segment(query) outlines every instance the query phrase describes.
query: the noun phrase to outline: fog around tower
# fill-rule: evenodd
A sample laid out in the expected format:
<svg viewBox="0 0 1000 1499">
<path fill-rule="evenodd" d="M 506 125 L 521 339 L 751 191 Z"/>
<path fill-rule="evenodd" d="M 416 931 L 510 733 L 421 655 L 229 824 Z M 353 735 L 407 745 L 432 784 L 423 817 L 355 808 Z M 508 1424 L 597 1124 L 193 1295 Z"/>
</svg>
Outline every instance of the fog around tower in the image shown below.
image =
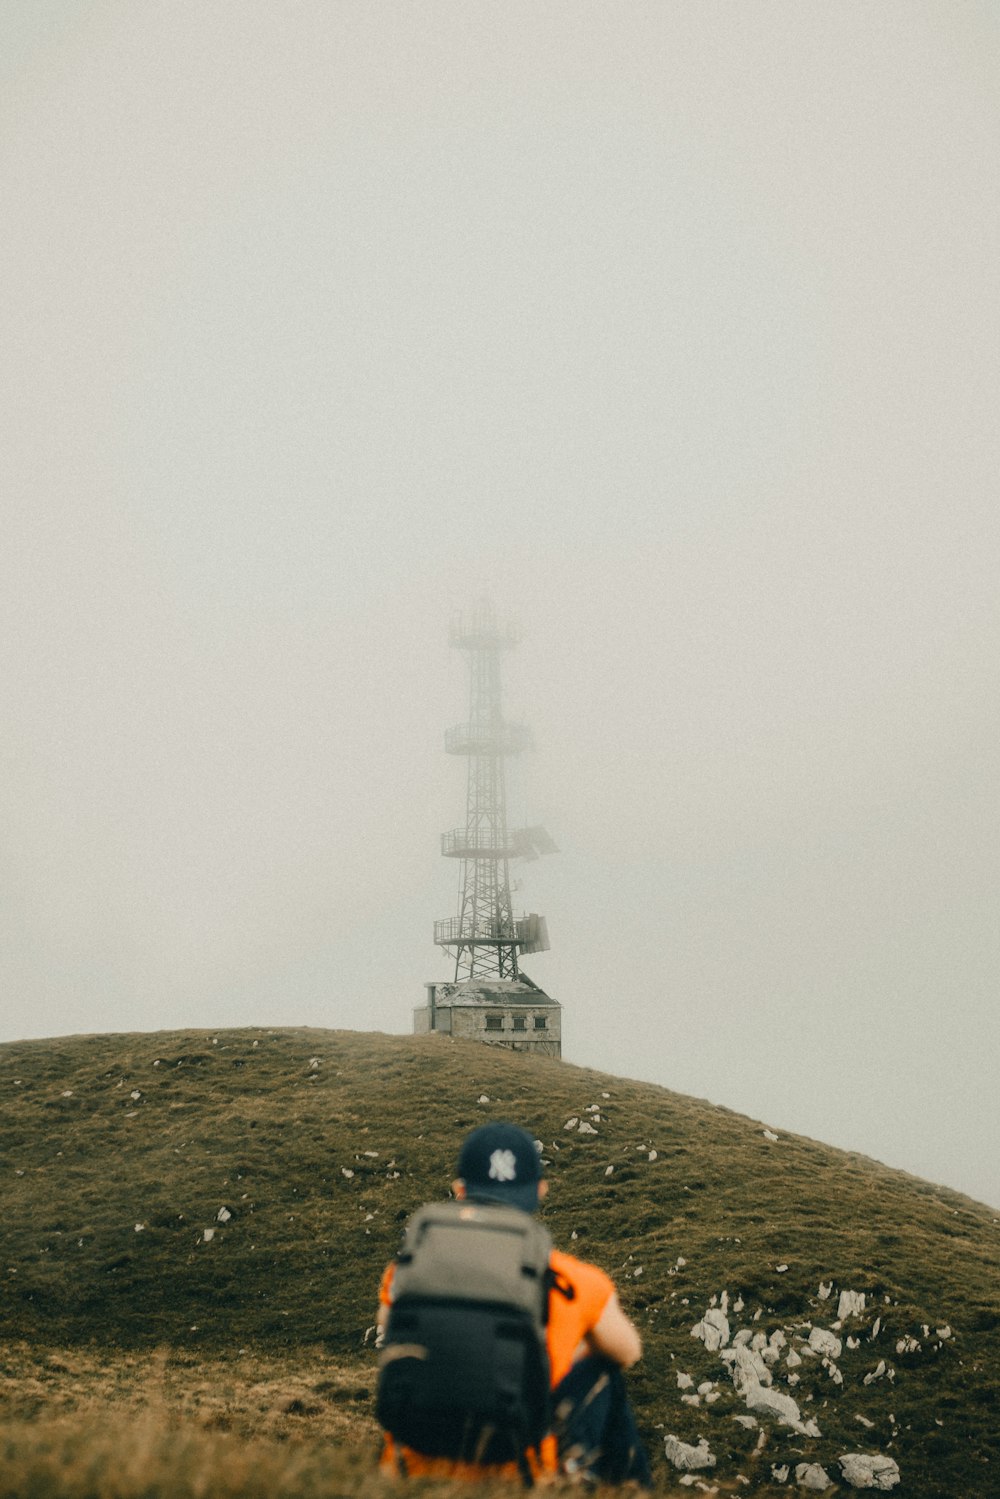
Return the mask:
<svg viewBox="0 0 1000 1499">
<path fill-rule="evenodd" d="M 465 664 L 447 644 L 451 614 L 486 593 L 519 620 L 525 639 L 503 664 L 509 716 L 530 724 L 539 748 L 512 768 L 511 823 L 546 827 L 561 851 L 518 869 L 520 908 L 546 914 L 553 948 L 523 966 L 562 1005 L 566 1059 L 651 1080 L 939 1180 L 1000 1206 L 997 861 L 998 12 L 988 4 L 793 5 L 440 3 L 423 7 L 38 1 L 0 4 L 2 255 L 0 643 L 0 1037 L 260 1023 L 406 1031 L 426 981 L 449 976 L 431 926 L 456 904 L 455 874 L 438 841 L 464 814 L 464 768 L 444 754 L 443 735 L 467 710 Z"/>
</svg>

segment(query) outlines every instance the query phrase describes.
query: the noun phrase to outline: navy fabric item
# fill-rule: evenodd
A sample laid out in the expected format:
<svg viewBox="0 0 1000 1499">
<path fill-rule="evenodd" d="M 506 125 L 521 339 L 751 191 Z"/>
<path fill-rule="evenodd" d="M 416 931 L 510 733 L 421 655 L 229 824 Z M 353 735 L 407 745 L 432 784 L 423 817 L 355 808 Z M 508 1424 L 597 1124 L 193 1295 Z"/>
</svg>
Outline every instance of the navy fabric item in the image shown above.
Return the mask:
<svg viewBox="0 0 1000 1499">
<path fill-rule="evenodd" d="M 637 1428 L 621 1371 L 611 1360 L 596 1355 L 582 1358 L 553 1390 L 554 1430 L 558 1439 L 560 1468 L 590 1484 L 632 1482 L 651 1490 L 652 1480 L 647 1455 Z"/>
<path fill-rule="evenodd" d="M 538 1205 L 538 1190 L 541 1177 L 539 1154 L 532 1136 L 515 1124 L 499 1121 L 480 1126 L 465 1138 L 459 1157 L 456 1175 L 465 1183 L 467 1197 L 474 1202 L 494 1202 L 534 1212 Z"/>
</svg>

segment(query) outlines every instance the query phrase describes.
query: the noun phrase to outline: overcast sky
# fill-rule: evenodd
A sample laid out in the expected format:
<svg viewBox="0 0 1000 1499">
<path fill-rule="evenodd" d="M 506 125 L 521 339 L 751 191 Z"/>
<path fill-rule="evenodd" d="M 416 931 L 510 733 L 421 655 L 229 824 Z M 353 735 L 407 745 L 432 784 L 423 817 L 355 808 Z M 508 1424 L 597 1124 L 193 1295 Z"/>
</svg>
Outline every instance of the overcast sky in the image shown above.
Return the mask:
<svg viewBox="0 0 1000 1499">
<path fill-rule="evenodd" d="M 424 982 L 450 976 L 431 923 L 456 911 L 456 867 L 438 855 L 438 834 L 464 818 L 464 764 L 443 754 L 443 730 L 467 711 L 463 658 L 446 644 L 451 612 L 486 592 L 521 619 L 526 639 L 505 664 L 509 711 L 533 724 L 539 748 L 515 768 L 513 816 L 548 826 L 562 852 L 525 868 L 517 905 L 547 915 L 553 947 L 525 967 L 563 1005 L 567 1059 L 660 1082 L 1000 1203 L 998 509 L 1000 14 L 991 0 L 879 3 L 339 3 L 335 0 L 0 0 L 0 923 L 1 1039 L 90 1031 L 289 1024 L 407 1031 Z"/>
</svg>

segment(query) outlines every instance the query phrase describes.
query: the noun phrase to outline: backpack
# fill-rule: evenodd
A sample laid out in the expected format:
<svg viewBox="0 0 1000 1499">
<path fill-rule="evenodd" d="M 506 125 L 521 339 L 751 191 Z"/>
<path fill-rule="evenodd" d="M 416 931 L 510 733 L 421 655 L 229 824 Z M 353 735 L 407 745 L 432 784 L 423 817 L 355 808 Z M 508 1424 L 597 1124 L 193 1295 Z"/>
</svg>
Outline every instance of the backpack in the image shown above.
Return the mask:
<svg viewBox="0 0 1000 1499">
<path fill-rule="evenodd" d="M 488 1464 L 516 1461 L 527 1484 L 531 1482 L 525 1452 L 539 1443 L 550 1426 L 549 1365 L 544 1332 L 548 1310 L 550 1234 L 526 1212 L 497 1205 L 481 1205 L 462 1200 L 424 1206 L 409 1220 L 395 1270 L 392 1305 L 380 1358 L 376 1416 L 395 1441 L 426 1456 Z"/>
</svg>

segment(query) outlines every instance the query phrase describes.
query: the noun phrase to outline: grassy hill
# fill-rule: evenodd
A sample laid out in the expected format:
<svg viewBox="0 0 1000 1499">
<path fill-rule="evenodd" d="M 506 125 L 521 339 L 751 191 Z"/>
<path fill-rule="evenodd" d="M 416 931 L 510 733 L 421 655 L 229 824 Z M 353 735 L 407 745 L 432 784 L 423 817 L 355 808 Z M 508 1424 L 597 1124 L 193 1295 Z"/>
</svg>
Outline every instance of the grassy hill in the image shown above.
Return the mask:
<svg viewBox="0 0 1000 1499">
<path fill-rule="evenodd" d="M 106 1411 L 118 1399 L 168 1409 L 175 1460 L 180 1431 L 215 1432 L 229 1456 L 222 1465 L 239 1492 L 349 1492 L 371 1487 L 374 1289 L 408 1215 L 421 1201 L 445 1195 L 461 1135 L 485 1118 L 512 1117 L 541 1139 L 552 1188 L 545 1216 L 556 1242 L 606 1267 L 645 1337 L 646 1357 L 630 1378 L 638 1413 L 664 1485 L 679 1481 L 663 1457 L 663 1435 L 708 1444 L 717 1464 L 693 1478 L 722 1492 L 788 1492 L 798 1463 L 820 1463 L 845 1494 L 838 1457 L 853 1452 L 891 1455 L 901 1470 L 900 1496 L 985 1496 L 1000 1493 L 1000 1446 L 993 1413 L 1000 1407 L 1000 1230 L 995 1213 L 963 1196 L 797 1136 L 770 1137 L 761 1124 L 700 1100 L 551 1060 L 451 1040 L 308 1030 L 249 1030 L 72 1037 L 0 1046 L 0 1319 L 0 1438 L 15 1469 L 42 1494 L 180 1493 L 181 1488 L 72 1488 L 65 1447 L 88 1399 Z M 779 1349 L 773 1388 L 793 1397 L 821 1435 L 811 1437 L 762 1415 L 753 1427 L 724 1362 L 691 1332 L 710 1308 L 727 1311 L 730 1344 L 761 1334 Z M 290 1489 L 262 1450 L 247 1468 L 250 1435 L 294 1445 L 298 1476 Z M 332 1488 L 308 1455 L 331 1440 L 360 1447 Z M 809 1347 L 811 1328 L 832 1330 L 843 1346 L 832 1361 Z M 865 1308 L 834 1327 L 843 1290 L 865 1293 Z"/>
</svg>

